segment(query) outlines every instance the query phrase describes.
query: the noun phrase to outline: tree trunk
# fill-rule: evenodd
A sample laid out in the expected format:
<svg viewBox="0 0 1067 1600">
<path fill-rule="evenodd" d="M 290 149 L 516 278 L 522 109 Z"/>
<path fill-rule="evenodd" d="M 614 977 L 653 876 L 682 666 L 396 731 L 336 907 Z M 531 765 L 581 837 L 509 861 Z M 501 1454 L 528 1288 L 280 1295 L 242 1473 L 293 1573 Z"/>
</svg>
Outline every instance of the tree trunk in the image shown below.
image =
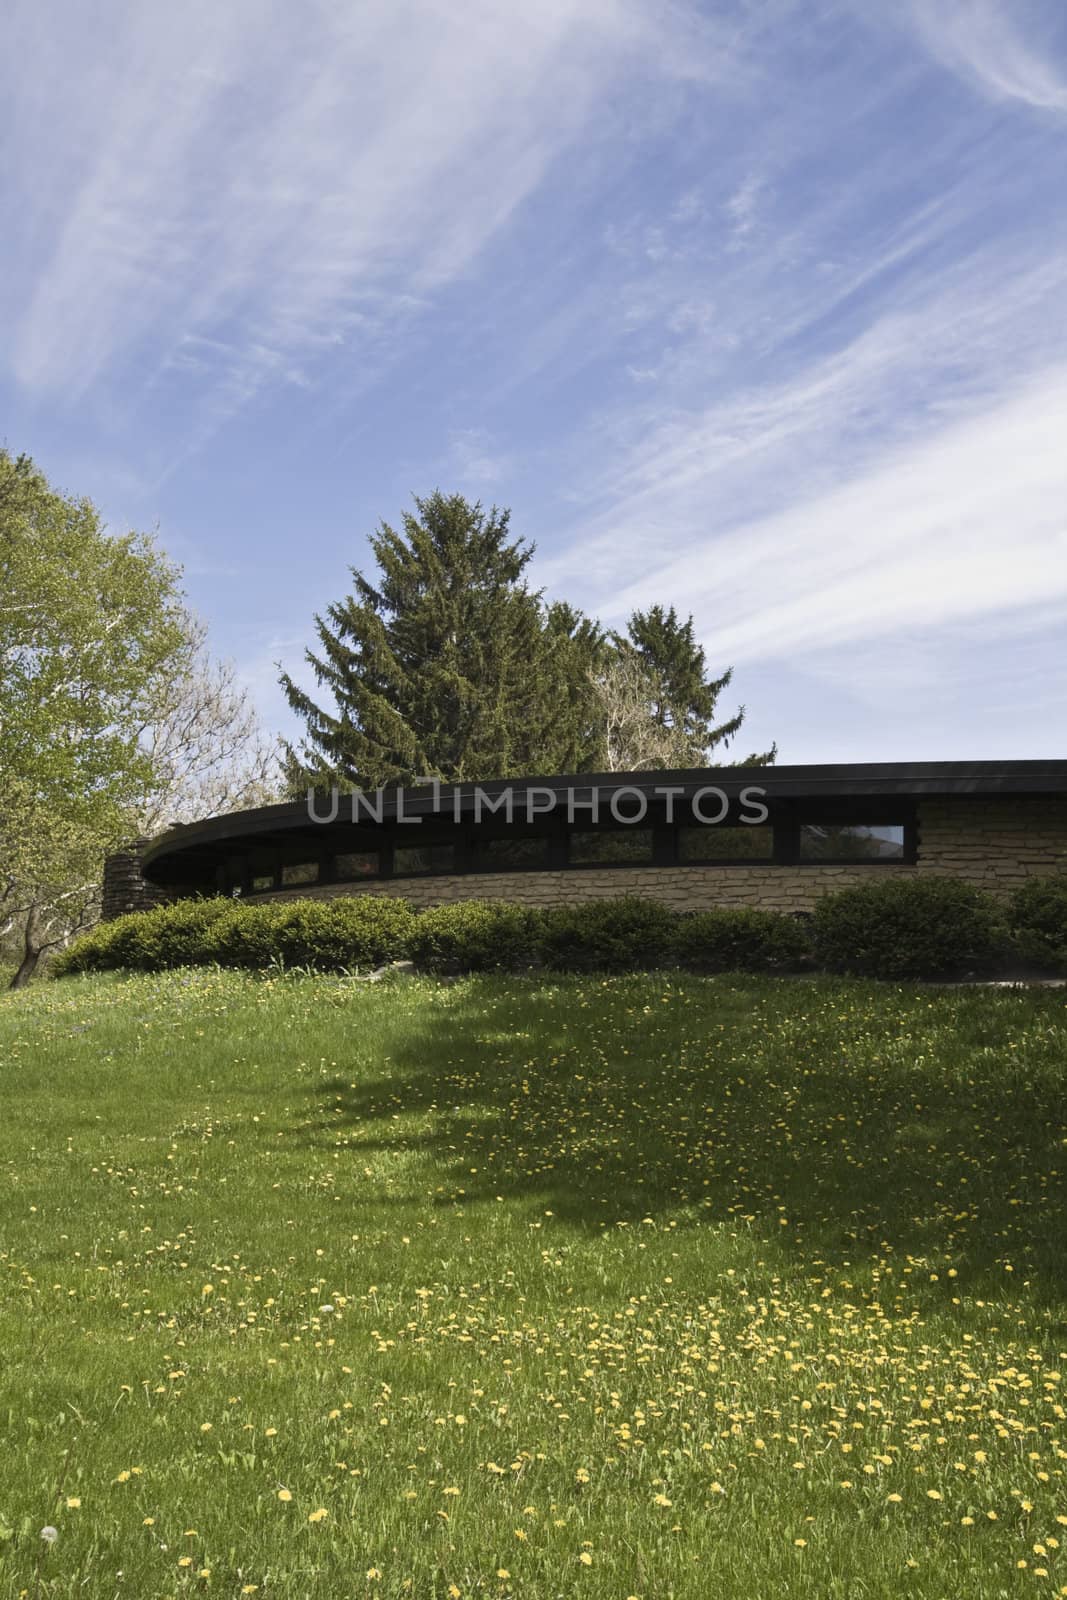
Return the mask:
<svg viewBox="0 0 1067 1600">
<path fill-rule="evenodd" d="M 40 915 L 37 907 L 31 907 L 27 915 L 23 931 L 23 955 L 9 987 L 15 989 L 25 986 L 35 973 L 42 953 L 42 947 L 40 943 Z"/>
</svg>

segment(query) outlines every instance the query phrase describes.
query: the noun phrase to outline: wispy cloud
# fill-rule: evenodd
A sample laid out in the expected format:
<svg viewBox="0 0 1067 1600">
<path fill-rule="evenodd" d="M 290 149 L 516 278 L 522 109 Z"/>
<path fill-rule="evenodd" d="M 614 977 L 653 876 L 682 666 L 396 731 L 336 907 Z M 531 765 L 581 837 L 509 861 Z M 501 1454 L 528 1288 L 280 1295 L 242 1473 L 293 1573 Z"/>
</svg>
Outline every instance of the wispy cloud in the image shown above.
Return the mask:
<svg viewBox="0 0 1067 1600">
<path fill-rule="evenodd" d="M 618 615 L 658 594 L 680 598 L 703 617 L 724 660 L 792 660 L 800 653 L 916 630 L 1015 614 L 1020 628 L 1029 626 L 1025 611 L 1036 606 L 1067 617 L 1067 479 L 1062 446 L 1067 433 L 1067 369 L 1066 364 L 1043 374 L 1010 400 L 892 456 L 825 493 L 719 537 L 713 547 L 658 568 L 611 597 L 609 609 Z"/>
<path fill-rule="evenodd" d="M 911 0 L 904 13 L 924 46 L 942 63 L 997 100 L 1019 100 L 1034 108 L 1067 114 L 1067 80 L 1058 69 L 1050 50 L 1057 32 L 1050 24 L 1050 9 L 1031 5 L 1028 0 Z M 1061 30 L 1064 15 L 1060 8 Z"/>
<path fill-rule="evenodd" d="M 448 464 L 451 471 L 457 475 L 460 489 L 477 491 L 499 485 L 506 476 L 511 465 L 510 457 L 496 449 L 487 429 L 461 429 L 452 431 L 449 442 Z"/>
<path fill-rule="evenodd" d="M 164 543 L 189 530 L 191 588 L 200 584 L 272 718 L 286 715 L 273 684 L 276 651 L 298 663 L 293 606 L 318 607 L 341 589 L 364 532 L 432 483 L 511 502 L 517 532 L 537 540 L 538 581 L 616 620 L 632 605 L 664 599 L 694 612 L 717 662 L 736 661 L 775 705 L 833 692 L 890 713 L 883 682 L 942 686 L 941 716 L 959 717 L 971 679 L 1002 707 L 1031 672 L 1067 691 L 1064 573 L 1067 226 L 1061 191 L 1067 148 L 1067 12 L 1059 0 L 716 0 L 550 0 L 523 8 L 504 0 L 363 0 L 359 7 L 246 0 L 163 9 L 115 0 L 104 32 L 97 11 L 14 0 L 0 63 L 5 268 L 0 278 L 0 403 L 62 452 L 61 478 L 161 521 Z M 257 569 L 255 583 L 218 582 L 210 529 Z M 300 584 L 292 584 L 293 521 L 300 522 Z M 1002 747 L 1020 737 L 1018 718 L 1002 712 Z"/>
<path fill-rule="evenodd" d="M 25 172 L 20 256 L 11 263 L 6 299 L 12 370 L 30 391 L 74 399 L 104 378 L 115 380 L 133 355 L 178 371 L 197 359 L 201 384 L 210 369 L 237 403 L 265 382 L 288 377 L 318 350 L 349 346 L 356 360 L 363 336 L 394 327 L 413 301 L 462 273 L 582 129 L 607 88 L 638 65 L 656 74 L 715 73 L 729 42 L 680 9 L 657 25 L 637 0 L 558 0 L 520 9 L 484 1 L 458 9 L 433 0 L 371 0 L 355 9 L 315 3 L 295 9 L 240 0 L 222 7 L 198 0 L 177 9 L 118 5 L 104 39 L 90 13 L 70 12 L 68 34 L 22 0 L 0 75 L 13 119 L 6 161 Z"/>
</svg>

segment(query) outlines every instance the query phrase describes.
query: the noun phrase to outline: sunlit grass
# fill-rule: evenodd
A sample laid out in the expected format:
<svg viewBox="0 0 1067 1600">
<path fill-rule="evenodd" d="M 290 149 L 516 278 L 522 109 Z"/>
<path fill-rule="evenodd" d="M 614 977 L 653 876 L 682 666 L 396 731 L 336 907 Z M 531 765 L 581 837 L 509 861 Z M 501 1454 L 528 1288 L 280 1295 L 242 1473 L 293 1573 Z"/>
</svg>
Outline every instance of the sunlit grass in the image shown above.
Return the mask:
<svg viewBox="0 0 1067 1600">
<path fill-rule="evenodd" d="M 1067 1014 L 1061 994 L 888 988 L 856 983 L 647 978 L 356 985 L 329 978 L 269 981 L 206 972 L 47 985 L 0 1002 L 0 1595 L 351 1597 L 585 1596 L 589 1600 L 703 1600 L 712 1597 L 1067 1595 L 1067 1210 Z"/>
</svg>

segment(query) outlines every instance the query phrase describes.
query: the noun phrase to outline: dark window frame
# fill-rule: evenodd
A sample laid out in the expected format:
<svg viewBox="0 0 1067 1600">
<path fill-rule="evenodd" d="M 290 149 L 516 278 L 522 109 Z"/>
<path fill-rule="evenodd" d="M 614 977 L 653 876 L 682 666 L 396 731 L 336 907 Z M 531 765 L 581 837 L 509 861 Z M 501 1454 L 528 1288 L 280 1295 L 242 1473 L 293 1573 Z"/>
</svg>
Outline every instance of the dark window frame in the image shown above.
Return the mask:
<svg viewBox="0 0 1067 1600">
<path fill-rule="evenodd" d="M 620 868 L 646 868 L 669 863 L 657 859 L 657 828 L 653 821 L 647 818 L 628 827 L 624 825 L 613 827 L 568 827 L 564 836 L 564 852 L 563 869 L 568 871 L 613 870 Z M 571 839 L 574 834 L 600 834 L 612 836 L 626 834 L 632 831 L 651 834 L 650 853 L 646 860 L 630 860 L 574 861 L 571 857 Z"/>
<path fill-rule="evenodd" d="M 761 866 L 772 866 L 780 864 L 777 857 L 778 842 L 776 825 L 769 821 L 765 823 L 744 824 L 740 823 L 704 824 L 683 822 L 675 825 L 675 863 L 681 866 Z M 710 839 L 721 826 L 738 827 L 749 826 L 755 835 L 770 835 L 770 851 L 761 855 L 731 856 L 715 855 L 683 856 L 681 848 L 681 831 L 706 832 Z"/>
<path fill-rule="evenodd" d="M 681 853 L 681 829 L 700 826 L 682 817 L 669 824 L 653 813 L 630 825 L 590 825 L 580 816 L 571 827 L 561 817 L 546 818 L 541 825 L 492 823 L 487 827 L 458 826 L 445 835 L 437 828 L 424 843 L 419 833 L 386 835 L 365 846 L 367 853 L 378 852 L 378 873 L 344 878 L 335 869 L 336 856 L 359 852 L 360 846 L 326 846 L 318 851 L 272 844 L 253 851 L 243 860 L 232 858 L 218 869 L 219 892 L 257 896 L 292 889 L 380 882 L 384 879 L 417 880 L 452 876 L 673 867 L 745 868 L 770 866 L 817 869 L 826 865 L 876 869 L 915 865 L 918 859 L 919 829 L 915 801 L 858 800 L 794 800 L 775 804 L 768 823 L 750 824 L 755 830 L 772 832 L 772 850 L 767 855 L 683 857 Z M 903 826 L 903 854 L 896 857 L 801 857 L 801 826 Z M 569 842 L 575 833 L 626 834 L 632 827 L 652 834 L 651 855 L 645 860 L 572 861 Z M 478 849 L 494 839 L 545 839 L 545 857 L 539 862 L 490 864 Z M 408 848 L 432 848 L 450 845 L 453 851 L 452 866 L 426 871 L 397 870 L 396 851 Z M 320 862 L 317 884 L 284 886 L 281 881 L 283 866 L 311 859 Z M 271 875 L 271 887 L 252 890 L 253 877 Z M 713 843 L 716 823 L 707 825 L 709 848 Z M 720 826 L 744 826 L 731 818 Z"/>
<path fill-rule="evenodd" d="M 504 832 L 488 836 L 471 833 L 465 843 L 465 863 L 462 870 L 465 874 L 490 875 L 505 872 L 516 873 L 559 870 L 555 835 L 548 833 L 532 833 L 515 831 L 511 833 Z M 542 842 L 544 847 L 542 860 L 492 864 L 485 860 L 483 852 L 487 846 L 503 841 L 524 839 Z"/>
<path fill-rule="evenodd" d="M 437 840 L 428 840 L 425 844 L 405 843 L 399 846 L 394 845 L 390 853 L 391 857 L 388 876 L 397 879 L 409 879 L 434 878 L 463 875 L 470 870 L 466 866 L 460 840 Z M 398 870 L 396 864 L 396 851 L 405 849 L 448 849 L 452 851 L 452 862 L 448 868 L 432 868 L 427 871 Z"/>
<path fill-rule="evenodd" d="M 781 820 L 777 825 L 781 830 L 781 863 L 805 870 L 827 866 L 845 866 L 876 870 L 916 865 L 918 858 L 919 832 L 914 808 L 883 806 L 873 810 L 868 808 L 806 807 Z M 801 829 L 805 826 L 894 826 L 903 828 L 902 854 L 896 856 L 870 857 L 852 855 L 818 856 L 803 856 L 801 849 Z"/>
</svg>

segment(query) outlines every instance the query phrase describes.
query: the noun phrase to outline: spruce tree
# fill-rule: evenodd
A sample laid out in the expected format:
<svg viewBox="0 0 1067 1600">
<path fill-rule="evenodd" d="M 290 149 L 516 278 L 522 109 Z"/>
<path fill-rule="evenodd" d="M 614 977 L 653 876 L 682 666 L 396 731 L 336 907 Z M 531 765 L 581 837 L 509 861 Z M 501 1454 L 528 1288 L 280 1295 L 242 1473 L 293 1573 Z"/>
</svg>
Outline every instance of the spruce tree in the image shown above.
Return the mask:
<svg viewBox="0 0 1067 1600">
<path fill-rule="evenodd" d="M 584 759 L 589 719 L 585 689 L 589 656 L 599 643 L 599 630 L 569 609 L 546 608 L 524 578 L 534 547 L 509 538 L 509 513 L 437 492 L 415 503 L 399 531 L 383 523 L 369 541 L 380 574 L 373 580 L 352 568 L 353 592 L 315 619 L 319 648 L 306 652 L 306 661 L 333 704 L 322 704 L 284 673 L 281 680 L 290 704 L 307 726 L 301 745 L 288 750 L 288 777 L 294 791 L 313 783 L 348 782 L 369 790 L 432 775 L 453 783 L 568 770 Z"/>
<path fill-rule="evenodd" d="M 715 722 L 718 699 L 731 682 L 734 669 L 730 668 L 717 678 L 708 677 L 705 651 L 696 639 L 692 615 L 683 624 L 673 606 L 667 609 L 655 604 L 648 611 L 632 613 L 625 635 L 613 635 L 613 643 L 622 660 L 636 659 L 647 672 L 650 700 L 649 711 L 652 722 L 662 730 L 670 730 L 678 766 L 711 765 L 718 747 L 727 749 L 741 728 L 746 711 L 743 705 L 722 723 Z M 739 765 L 773 764 L 777 750 L 773 746 L 770 751 L 746 757 Z"/>
</svg>

